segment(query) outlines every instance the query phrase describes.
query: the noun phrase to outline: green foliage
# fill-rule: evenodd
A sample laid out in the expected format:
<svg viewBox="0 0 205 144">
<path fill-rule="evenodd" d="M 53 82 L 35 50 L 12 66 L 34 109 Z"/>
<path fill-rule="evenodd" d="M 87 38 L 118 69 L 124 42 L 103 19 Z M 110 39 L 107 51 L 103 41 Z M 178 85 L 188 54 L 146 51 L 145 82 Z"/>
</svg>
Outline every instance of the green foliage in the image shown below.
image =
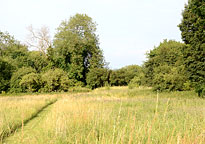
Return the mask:
<svg viewBox="0 0 205 144">
<path fill-rule="evenodd" d="M 127 85 L 126 78 L 126 73 L 125 69 L 121 68 L 121 69 L 111 71 L 110 80 L 110 84 L 113 86 L 122 86 Z"/>
<path fill-rule="evenodd" d="M 129 65 L 131 66 L 127 66 L 120 69 L 114 70 L 111 72 L 110 79 L 110 84 L 116 86 L 123 86 L 128 85 L 131 80 L 136 76 L 139 76 L 142 72 L 141 67 L 137 65 Z"/>
<path fill-rule="evenodd" d="M 44 55 L 39 51 L 30 51 L 28 54 L 28 66 L 32 67 L 33 68 L 39 73 L 45 70 L 49 64 L 49 62 L 46 56 Z"/>
<path fill-rule="evenodd" d="M 125 75 L 125 80 L 127 84 L 135 77 L 140 75 L 142 73 L 141 68 L 140 66 L 136 65 L 130 65 L 122 68 L 125 69 L 125 73 L 126 77 Z"/>
<path fill-rule="evenodd" d="M 170 91 L 181 90 L 185 90 L 185 85 L 184 85 L 188 80 L 186 75 L 186 71 L 184 69 L 182 51 L 185 46 L 185 45 L 179 42 L 174 41 L 170 40 L 171 41 L 164 40 L 163 44 L 162 42 L 158 47 L 156 47 L 147 54 L 148 59 L 145 63 L 144 74 L 145 72 L 145 79 L 148 86 L 153 86 L 155 90 L 166 91 L 164 90 Z"/>
<path fill-rule="evenodd" d="M 35 92 L 39 90 L 44 92 L 57 91 L 67 91 L 69 86 L 76 87 L 82 87 L 86 85 L 86 76 L 92 75 L 94 69 L 103 69 L 105 63 L 102 50 L 100 49 L 98 36 L 96 34 L 96 24 L 90 17 L 85 14 L 76 14 L 74 17 L 70 17 L 69 21 L 63 21 L 57 30 L 54 40 L 53 44 L 47 49 L 47 53 L 44 55 L 39 51 L 28 51 L 27 46 L 23 45 L 13 37 L 7 33 L 0 32 L 0 54 L 1 58 L 0 63 L 1 70 L 0 75 L 0 91 L 7 91 L 8 89 L 12 92 Z M 104 83 L 104 78 L 102 77 L 103 84 Z"/>
<path fill-rule="evenodd" d="M 195 92 L 197 92 L 199 97 L 205 98 L 205 84 L 203 85 L 197 85 L 195 89 Z"/>
<path fill-rule="evenodd" d="M 23 76 L 19 84 L 21 85 L 19 86 L 25 87 L 25 89 L 29 92 L 37 92 L 39 90 L 40 86 L 40 76 L 37 74 L 33 72 L 28 74 L 27 74 Z"/>
<path fill-rule="evenodd" d="M 41 91 L 45 92 L 62 91 L 68 91 L 69 85 L 70 84 L 69 81 L 68 77 L 66 72 L 65 72 L 61 69 L 55 68 L 57 69 L 51 69 L 42 74 L 41 79 L 42 77 L 42 87 Z"/>
<path fill-rule="evenodd" d="M 195 87 L 199 95 L 201 95 L 202 90 L 200 89 L 203 89 L 205 85 L 205 34 L 204 30 L 205 20 L 205 1 L 201 0 L 191 0 L 187 3 L 189 4 L 185 6 L 185 9 L 182 14 L 183 18 L 181 23 L 179 26 L 183 40 L 187 45 L 188 46 L 183 49 L 184 62 L 187 73 L 188 71 L 188 76 L 190 81 Z"/>
<path fill-rule="evenodd" d="M 5 56 L 12 55 L 13 51 L 12 51 L 16 45 L 16 42 L 14 38 L 7 33 L 4 33 L 0 31 L 0 56 Z"/>
<path fill-rule="evenodd" d="M 88 86 L 93 89 L 96 88 L 105 86 L 105 84 L 109 82 L 109 78 L 110 72 L 108 69 L 104 68 L 94 68 L 90 70 L 87 75 L 86 80 Z"/>
<path fill-rule="evenodd" d="M 10 92 L 25 92 L 26 88 L 24 85 L 20 85 L 20 81 L 21 82 L 23 77 L 31 73 L 35 73 L 36 72 L 35 69 L 34 69 L 30 67 L 23 67 L 19 69 L 15 72 L 13 74 L 10 81 Z"/>
<path fill-rule="evenodd" d="M 54 44 L 54 48 L 49 50 L 50 57 L 55 65 L 60 68 L 64 69 L 65 71 L 69 72 L 69 77 L 73 82 L 75 86 L 77 82 L 82 84 L 79 85 L 85 84 L 86 82 L 86 75 L 89 71 L 90 68 L 102 68 L 104 65 L 104 60 L 102 52 L 100 48 L 99 47 L 98 36 L 95 34 L 96 30 L 96 25 L 93 21 L 92 23 L 92 18 L 91 18 L 85 14 L 76 14 L 75 16 L 71 17 L 69 21 L 63 21 L 59 27 L 58 26 L 58 31 L 56 35 L 55 34 Z"/>
<path fill-rule="evenodd" d="M 4 91 L 7 91 L 9 87 L 9 82 L 12 75 L 13 70 L 13 66 L 6 62 L 1 59 L 0 60 L 0 93 Z"/>
<path fill-rule="evenodd" d="M 140 77 L 136 76 L 129 82 L 128 87 L 130 89 L 131 89 L 139 87 L 141 83 L 141 81 Z"/>
<path fill-rule="evenodd" d="M 187 44 L 192 44 L 190 45 L 197 44 L 203 44 L 205 40 L 204 28 L 205 20 L 205 1 L 201 0 L 189 0 L 188 5 L 185 5 L 185 8 L 182 14 L 183 18 L 181 23 L 179 25 L 180 31 L 181 29 L 182 40 Z"/>
<path fill-rule="evenodd" d="M 20 44 L 20 42 L 16 40 L 11 36 L 7 33 L 4 33 L 0 31 L 0 56 L 17 68 L 21 67 L 26 66 L 26 64 L 25 62 L 27 61 L 26 57 L 27 59 L 26 55 L 28 51 L 27 47 L 24 45 Z"/>
<path fill-rule="evenodd" d="M 155 75 L 153 80 L 153 84 L 154 90 L 166 91 L 176 91 L 189 90 L 188 87 L 185 87 L 185 83 L 188 81 L 184 71 L 183 70 L 183 64 L 180 68 L 180 66 L 176 67 L 172 67 L 167 65 L 162 65 L 164 66 L 160 66 L 156 68 L 155 69 Z"/>
</svg>

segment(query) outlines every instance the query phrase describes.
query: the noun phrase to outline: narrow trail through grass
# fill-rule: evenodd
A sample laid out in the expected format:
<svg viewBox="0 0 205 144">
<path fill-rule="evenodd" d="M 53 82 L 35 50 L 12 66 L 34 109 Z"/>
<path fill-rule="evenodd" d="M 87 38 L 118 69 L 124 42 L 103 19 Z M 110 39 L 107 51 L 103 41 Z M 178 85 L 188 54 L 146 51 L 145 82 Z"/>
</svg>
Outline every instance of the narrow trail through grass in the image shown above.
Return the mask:
<svg viewBox="0 0 205 144">
<path fill-rule="evenodd" d="M 143 143 L 147 144 L 158 143 L 166 144 L 169 143 L 190 144 L 194 143 L 201 144 L 205 142 L 204 132 L 205 114 L 205 103 L 204 99 L 199 98 L 192 92 L 156 93 L 152 92 L 151 89 L 145 88 L 128 89 L 127 87 L 118 88 L 114 87 L 109 89 L 105 88 L 97 89 L 88 93 L 82 93 L 58 95 L 58 101 L 55 103 L 50 105 L 44 109 L 34 118 L 14 132 L 11 136 L 4 139 L 3 144 L 51 144 L 96 143 L 100 144 L 119 143 Z"/>
<path fill-rule="evenodd" d="M 42 120 L 46 118 L 47 114 L 49 113 L 53 106 L 57 101 L 57 100 L 52 103 L 51 103 L 46 106 L 40 111 L 31 119 L 25 123 L 12 134 L 8 137 L 3 140 L 3 144 L 11 143 L 15 143 L 16 140 L 20 140 L 21 139 L 23 143 L 24 137 L 29 137 L 26 135 L 28 135 L 33 132 L 35 131 L 39 131 L 40 130 L 35 128 L 39 125 L 40 125 Z"/>
</svg>

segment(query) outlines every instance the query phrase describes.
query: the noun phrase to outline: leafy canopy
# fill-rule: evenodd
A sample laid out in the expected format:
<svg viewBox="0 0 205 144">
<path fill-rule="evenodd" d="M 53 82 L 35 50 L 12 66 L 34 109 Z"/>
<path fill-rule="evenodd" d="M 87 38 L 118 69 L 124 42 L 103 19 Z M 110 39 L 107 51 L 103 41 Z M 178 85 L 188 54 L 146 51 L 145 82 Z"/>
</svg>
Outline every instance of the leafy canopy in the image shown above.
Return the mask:
<svg viewBox="0 0 205 144">
<path fill-rule="evenodd" d="M 53 61 L 58 67 L 63 69 L 69 73 L 69 78 L 72 79 L 74 84 L 79 82 L 83 84 L 82 85 L 86 84 L 86 75 L 92 67 L 93 68 L 102 68 L 104 65 L 104 60 L 103 56 L 102 51 L 99 47 L 99 43 L 98 36 L 95 34 L 96 30 L 96 25 L 92 20 L 92 18 L 91 18 L 85 14 L 76 14 L 76 15 L 70 18 L 69 21 L 63 21 L 59 27 L 58 26 L 58 31 L 56 35 L 55 34 L 54 44 L 54 48 L 50 50 L 51 56 Z"/>
<path fill-rule="evenodd" d="M 186 73 L 184 69 L 182 51 L 185 46 L 184 44 L 171 40 L 169 41 L 165 40 L 157 47 L 156 47 L 148 53 L 147 52 L 147 56 L 148 60 L 144 63 L 145 67 L 144 70 L 146 83 L 150 86 L 154 87 L 155 90 L 159 90 L 163 91 L 165 90 L 169 91 L 180 90 L 185 90 L 184 83 L 188 82 L 187 81 L 187 78 Z"/>
<path fill-rule="evenodd" d="M 181 32 L 182 39 L 187 45 L 188 46 L 183 49 L 184 62 L 186 70 L 188 74 L 189 79 L 196 88 L 196 91 L 197 89 L 199 95 L 201 95 L 203 91 L 203 95 L 205 95 L 205 1 L 203 0 L 189 0 L 188 4 L 186 5 L 184 10 L 182 14 L 183 18 L 180 24 L 179 25 Z"/>
</svg>

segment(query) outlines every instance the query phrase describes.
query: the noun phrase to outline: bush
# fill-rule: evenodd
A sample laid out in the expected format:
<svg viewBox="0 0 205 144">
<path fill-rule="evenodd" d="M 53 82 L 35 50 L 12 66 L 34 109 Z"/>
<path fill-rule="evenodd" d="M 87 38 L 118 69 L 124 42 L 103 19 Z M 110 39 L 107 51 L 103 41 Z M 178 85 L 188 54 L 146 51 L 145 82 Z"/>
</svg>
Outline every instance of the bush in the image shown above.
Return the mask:
<svg viewBox="0 0 205 144">
<path fill-rule="evenodd" d="M 165 40 L 157 47 L 156 47 L 147 54 L 148 59 L 145 63 L 144 68 L 145 76 L 145 80 L 147 84 L 147 86 L 151 86 L 155 89 L 153 90 L 168 91 L 180 91 L 189 89 L 187 72 L 185 69 L 184 61 L 182 51 L 185 46 L 183 43 L 178 42 L 170 40 L 170 41 Z"/>
<path fill-rule="evenodd" d="M 205 98 L 205 84 L 200 85 L 196 86 L 195 91 L 198 95 L 200 97 Z"/>
<path fill-rule="evenodd" d="M 40 90 L 44 92 L 61 91 L 68 91 L 69 85 L 69 80 L 66 72 L 65 72 L 61 69 L 55 68 L 57 69 L 51 69 L 44 73 L 43 73 L 41 77 L 42 79 L 43 88 Z"/>
<path fill-rule="evenodd" d="M 40 78 L 38 74 L 31 72 L 33 73 L 30 73 L 26 75 L 23 76 L 21 81 L 20 82 L 20 86 L 21 86 L 25 87 L 26 91 L 31 92 L 37 92 L 40 88 Z"/>
<path fill-rule="evenodd" d="M 23 67 L 19 69 L 12 75 L 10 82 L 10 88 L 11 86 L 10 92 L 14 92 L 16 93 L 21 92 L 25 92 L 26 88 L 24 85 L 20 85 L 20 83 L 23 77 L 28 74 L 30 73 L 34 73 L 36 72 L 33 68 L 29 67 Z"/>
<path fill-rule="evenodd" d="M 88 86 L 92 89 L 100 87 L 105 86 L 106 82 L 107 84 L 109 80 L 109 71 L 107 69 L 103 68 L 94 68 L 92 69 L 91 69 L 89 73 L 87 75 L 86 81 Z"/>
<path fill-rule="evenodd" d="M 48 67 L 49 63 L 47 57 L 45 55 L 41 55 L 43 54 L 39 51 L 30 51 L 28 54 L 28 65 L 35 69 L 38 73 L 42 72 L 43 71 Z"/>
<path fill-rule="evenodd" d="M 126 66 L 116 70 L 112 70 L 112 71 L 110 75 L 110 84 L 113 86 L 125 86 L 129 84 L 132 79 L 136 76 L 140 76 L 142 73 L 142 67 L 141 67 L 137 65 L 128 65 L 130 66 Z"/>
<path fill-rule="evenodd" d="M 187 77 L 185 75 L 182 67 L 184 66 L 173 67 L 166 65 L 162 65 L 164 66 L 160 66 L 156 68 L 155 69 L 155 75 L 153 80 L 154 86 L 153 85 L 154 90 L 165 91 L 177 91 L 190 90 L 189 88 L 188 90 L 188 85 L 186 85 L 188 81 Z"/>
<path fill-rule="evenodd" d="M 131 89 L 139 87 L 141 82 L 140 78 L 137 76 L 136 76 L 129 82 L 128 87 L 130 89 Z"/>
</svg>

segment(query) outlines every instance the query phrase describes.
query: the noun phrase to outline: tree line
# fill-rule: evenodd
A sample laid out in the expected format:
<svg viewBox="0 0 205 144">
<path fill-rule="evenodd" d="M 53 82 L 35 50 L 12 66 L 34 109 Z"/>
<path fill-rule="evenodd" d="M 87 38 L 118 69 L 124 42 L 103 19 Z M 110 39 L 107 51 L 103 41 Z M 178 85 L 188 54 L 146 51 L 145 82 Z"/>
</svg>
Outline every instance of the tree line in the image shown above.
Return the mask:
<svg viewBox="0 0 205 144">
<path fill-rule="evenodd" d="M 20 93 L 23 92 L 42 92 L 65 91 L 72 87 L 87 87 L 92 89 L 108 85 L 113 85 L 118 86 L 127 85 L 132 78 L 140 72 L 140 66 L 135 65 L 126 67 L 118 70 L 110 70 L 105 62 L 102 51 L 99 46 L 99 40 L 96 34 L 96 23 L 94 23 L 90 17 L 85 14 L 77 14 L 66 21 L 62 21 L 54 38 L 53 43 L 50 42 L 48 34 L 48 30 L 44 27 L 39 31 L 37 32 L 31 27 L 28 28 L 31 33 L 31 40 L 26 44 L 22 44 L 13 37 L 7 33 L 0 32 L 0 70 L 1 68 L 0 77 L 0 92 Z M 29 46 L 38 48 L 32 51 L 27 50 Z M 37 41 L 37 45 L 35 45 L 35 41 Z"/>
<path fill-rule="evenodd" d="M 205 1 L 201 0 L 189 0 L 188 5 L 187 3 L 181 17 L 183 17 L 181 22 L 178 26 L 181 32 L 182 39 L 184 43 L 182 43 L 170 40 L 170 41 L 165 40 L 157 47 L 150 51 L 147 55 L 148 60 L 144 64 L 145 83 L 151 86 L 156 90 L 166 91 L 170 91 L 179 90 L 179 91 L 186 90 L 195 89 L 199 96 L 205 96 Z"/>
<path fill-rule="evenodd" d="M 147 53 L 147 59 L 142 66 L 134 65 L 127 66 L 119 69 L 113 70 L 109 69 L 108 65 L 104 59 L 103 52 L 100 48 L 98 35 L 96 33 L 96 24 L 87 14 L 77 14 L 73 16 L 68 20 L 63 21 L 57 29 L 53 42 L 49 38 L 46 27 L 37 33 L 30 26 L 31 38 L 32 41 L 26 44 L 21 43 L 7 33 L 0 32 L 0 92 L 8 92 L 12 93 L 23 92 L 42 92 L 65 91 L 72 87 L 87 87 L 93 89 L 104 86 L 122 86 L 129 85 L 130 88 L 142 85 L 153 87 L 154 90 L 165 91 L 179 91 L 195 89 L 200 96 L 204 95 L 205 87 L 205 39 L 204 34 L 205 16 L 204 1 L 198 0 L 190 0 L 182 13 L 183 19 L 179 25 L 184 43 L 179 42 L 172 40 L 165 40 L 157 47 Z M 38 50 L 29 51 L 27 47 L 36 46 L 31 43 L 36 41 Z"/>
</svg>

